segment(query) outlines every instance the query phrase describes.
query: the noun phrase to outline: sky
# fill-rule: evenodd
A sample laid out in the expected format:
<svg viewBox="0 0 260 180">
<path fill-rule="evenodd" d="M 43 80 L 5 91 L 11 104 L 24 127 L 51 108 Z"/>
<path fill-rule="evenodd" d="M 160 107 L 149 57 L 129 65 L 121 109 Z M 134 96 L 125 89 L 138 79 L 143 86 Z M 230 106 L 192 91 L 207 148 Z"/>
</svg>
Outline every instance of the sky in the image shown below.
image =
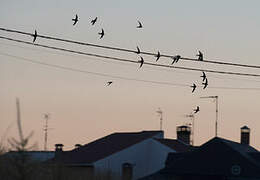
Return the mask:
<svg viewBox="0 0 260 180">
<path fill-rule="evenodd" d="M 184 116 L 193 112 L 196 107 L 200 105 L 200 112 L 195 115 L 195 145 L 199 145 L 214 137 L 215 133 L 215 102 L 211 99 L 200 99 L 204 96 L 219 96 L 219 136 L 235 141 L 240 142 L 240 127 L 246 125 L 251 128 L 251 145 L 260 150 L 260 124 L 259 120 L 260 78 L 241 76 L 207 73 L 209 85 L 206 89 L 201 89 L 201 72 L 164 68 L 145 65 L 139 69 L 139 64 L 120 62 L 47 49 L 0 39 L 0 136 L 2 140 L 8 146 L 7 139 L 12 137 L 18 138 L 15 100 L 16 96 L 20 99 L 22 123 L 25 136 L 34 131 L 31 143 L 37 142 L 39 151 L 43 149 L 44 137 L 44 113 L 49 113 L 48 149 L 53 151 L 55 143 L 63 143 L 66 149 L 72 149 L 76 143 L 85 144 L 99 138 L 115 132 L 133 132 L 145 130 L 159 130 L 159 117 L 156 112 L 160 106 L 163 112 L 163 129 L 167 138 L 176 138 L 176 126 L 190 123 L 190 119 Z M 0 13 L 0 27 L 33 33 L 35 29 L 39 34 L 108 46 L 118 47 L 135 50 L 138 45 L 142 51 L 173 55 L 179 54 L 184 57 L 195 58 L 198 50 L 202 51 L 205 59 L 210 60 L 255 65 L 259 65 L 260 19 L 260 1 L 228 0 L 210 1 L 206 0 L 188 1 L 166 0 L 162 1 L 150 0 L 113 1 L 89 0 L 68 1 L 54 0 L 25 0 L 21 1 L 9 0 L 1 0 Z M 137 61 L 141 58 L 137 54 L 88 47 L 45 39 L 37 38 L 36 43 L 55 46 L 91 53 L 129 59 Z M 180 66 L 225 71 L 260 74 L 258 69 L 227 66 L 198 62 L 180 61 L 173 66 Z M 83 71 L 106 74 L 110 76 L 101 76 L 51 67 L 24 61 L 24 59 L 77 69 Z M 28 36 L 0 31 L 0 36 L 4 36 L 32 42 L 32 37 Z M 120 79 L 111 76 L 119 76 L 125 78 L 172 83 L 170 85 Z M 170 64 L 172 59 L 161 57 L 157 64 Z M 155 63 L 155 57 L 142 55 L 145 61 Z M 80 19 L 76 25 L 72 26 L 72 19 L 77 13 Z M 106 31 L 104 38 L 100 39 L 98 33 L 102 28 Z M 196 91 L 192 94 L 190 86 L 195 82 L 198 86 Z M 89 22 L 97 16 L 99 18 L 93 27 Z M 142 21 L 143 29 L 137 29 L 138 21 Z M 113 81 L 112 86 L 106 86 L 106 81 Z M 173 86 L 173 84 L 183 84 L 186 86 Z"/>
</svg>

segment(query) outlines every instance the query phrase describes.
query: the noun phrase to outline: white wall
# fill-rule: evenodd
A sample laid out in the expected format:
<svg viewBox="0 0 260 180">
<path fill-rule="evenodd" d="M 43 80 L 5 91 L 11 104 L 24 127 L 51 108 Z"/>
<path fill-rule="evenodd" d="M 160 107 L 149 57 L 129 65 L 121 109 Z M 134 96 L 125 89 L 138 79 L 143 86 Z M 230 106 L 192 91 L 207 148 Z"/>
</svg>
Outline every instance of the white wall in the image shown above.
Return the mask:
<svg viewBox="0 0 260 180">
<path fill-rule="evenodd" d="M 95 170 L 109 170 L 113 172 L 121 175 L 122 168 L 122 164 L 127 162 L 128 163 L 134 164 L 133 171 L 133 179 L 137 179 L 151 174 L 163 168 L 165 164 L 165 161 L 169 152 L 175 152 L 175 151 L 166 146 L 151 138 L 150 138 L 121 151 L 111 155 L 108 157 L 98 161 L 94 163 Z"/>
</svg>

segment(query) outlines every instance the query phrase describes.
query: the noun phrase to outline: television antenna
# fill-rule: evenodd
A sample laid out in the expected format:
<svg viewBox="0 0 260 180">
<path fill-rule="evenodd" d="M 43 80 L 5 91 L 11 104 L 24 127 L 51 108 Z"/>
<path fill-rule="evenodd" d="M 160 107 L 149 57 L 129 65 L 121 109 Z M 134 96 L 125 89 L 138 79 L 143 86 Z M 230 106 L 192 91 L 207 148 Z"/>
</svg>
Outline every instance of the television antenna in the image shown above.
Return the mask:
<svg viewBox="0 0 260 180">
<path fill-rule="evenodd" d="M 192 132 L 191 130 L 192 136 L 192 138 L 191 142 L 193 146 L 194 144 L 195 135 L 194 137 L 195 128 L 195 124 L 194 121 L 195 123 L 195 118 L 194 114 L 190 113 L 192 114 L 189 114 L 185 115 L 185 117 L 190 118 L 190 119 L 192 123 L 187 124 L 192 126 Z"/>
<path fill-rule="evenodd" d="M 162 125 L 163 117 L 163 113 L 161 109 L 159 107 L 158 110 L 157 109 L 156 114 L 157 112 L 160 118 L 160 130 L 162 130 Z"/>
<path fill-rule="evenodd" d="M 215 137 L 219 136 L 218 135 L 218 96 L 208 96 L 204 97 L 199 97 L 202 98 L 211 98 L 215 100 L 216 106 L 216 114 L 215 129 Z"/>
<path fill-rule="evenodd" d="M 48 113 L 44 113 L 46 114 L 43 114 L 45 121 L 44 130 L 43 128 L 44 134 L 44 151 L 47 151 L 47 147 L 48 133 L 48 128 L 49 130 L 48 125 L 48 121 L 50 117 L 50 114 Z"/>
</svg>

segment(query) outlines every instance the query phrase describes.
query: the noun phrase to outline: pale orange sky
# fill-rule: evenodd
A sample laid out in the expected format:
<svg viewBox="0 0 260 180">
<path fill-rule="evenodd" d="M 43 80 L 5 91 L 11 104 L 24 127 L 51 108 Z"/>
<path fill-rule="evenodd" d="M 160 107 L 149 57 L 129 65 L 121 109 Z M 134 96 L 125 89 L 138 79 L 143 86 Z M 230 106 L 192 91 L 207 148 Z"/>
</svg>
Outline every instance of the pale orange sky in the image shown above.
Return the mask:
<svg viewBox="0 0 260 180">
<path fill-rule="evenodd" d="M 33 142 L 38 142 L 39 149 L 43 149 L 43 113 L 51 113 L 48 148 L 53 149 L 55 143 L 63 143 L 68 150 L 78 143 L 84 144 L 114 132 L 129 131 L 154 130 L 159 129 L 159 118 L 155 112 L 160 106 L 164 113 L 163 126 L 166 138 L 176 138 L 176 126 L 190 121 L 183 115 L 190 113 L 198 104 L 202 110 L 196 115 L 195 144 L 200 145 L 214 136 L 215 110 L 215 103 L 208 99 L 200 99 L 200 96 L 219 95 L 219 136 L 240 142 L 240 127 L 247 124 L 251 129 L 251 144 L 260 150 L 260 144 L 258 140 L 260 136 L 259 107 L 260 90 L 238 90 L 216 89 L 211 87 L 260 88 L 260 78 L 254 78 L 212 74 L 208 73 L 209 87 L 205 90 L 198 88 L 193 95 L 189 87 L 169 86 L 102 77 L 69 71 L 27 63 L 14 58 L 1 55 L 3 53 L 34 60 L 83 70 L 139 79 L 185 84 L 200 83 L 200 72 L 185 71 L 172 69 L 166 70 L 161 68 L 144 66 L 140 70 L 136 64 L 114 63 L 106 60 L 69 54 L 6 41 L 0 39 L 0 104 L 0 136 L 4 135 L 5 130 L 11 125 L 7 137 L 18 137 L 16 118 L 15 98 L 19 97 L 21 102 L 22 122 L 25 135 L 34 130 Z M 156 52 L 160 50 L 162 54 L 179 54 L 186 57 L 194 58 L 198 50 L 202 51 L 206 59 L 212 60 L 216 59 L 229 62 L 246 64 L 259 65 L 259 38 L 260 22 L 259 1 L 252 1 L 248 2 L 235 0 L 210 2 L 201 0 L 195 2 L 187 1 L 150 1 L 146 0 L 141 2 L 136 0 L 125 2 L 117 0 L 113 1 L 78 1 L 74 4 L 68 1 L 39 1 L 27 0 L 21 3 L 14 1 L 3 0 L 0 7 L 0 17 L 1 27 L 31 32 L 36 28 L 39 34 L 54 36 L 105 45 L 134 49 L 138 45 L 142 50 Z M 82 51 L 138 60 L 137 55 L 54 42 L 49 40 L 37 39 L 37 43 L 59 46 Z M 178 66 L 193 67 L 260 74 L 259 70 L 255 69 L 231 67 L 202 63 L 178 62 Z M 0 35 L 31 41 L 31 37 L 0 32 Z M 77 25 L 73 28 L 71 19 L 78 13 L 80 19 Z M 104 27 L 106 34 L 101 41 L 97 33 Z M 95 26 L 90 26 L 90 20 L 98 15 L 98 20 Z M 146 62 L 155 62 L 155 57 L 143 56 Z M 135 28 L 138 20 L 143 23 L 144 28 L 139 30 Z M 159 63 L 169 64 L 171 59 L 161 58 Z M 105 87 L 105 83 L 111 80 L 115 82 L 109 87 Z"/>
</svg>

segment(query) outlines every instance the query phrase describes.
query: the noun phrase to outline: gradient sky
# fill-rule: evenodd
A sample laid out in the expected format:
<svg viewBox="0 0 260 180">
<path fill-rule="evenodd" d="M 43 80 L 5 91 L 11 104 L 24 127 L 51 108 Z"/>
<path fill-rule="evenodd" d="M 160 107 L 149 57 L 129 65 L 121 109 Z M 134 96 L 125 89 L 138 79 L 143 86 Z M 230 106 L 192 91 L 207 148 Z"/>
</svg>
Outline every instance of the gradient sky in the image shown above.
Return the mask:
<svg viewBox="0 0 260 180">
<path fill-rule="evenodd" d="M 259 117 L 260 97 L 260 90 L 243 90 L 215 89 L 211 87 L 260 88 L 260 78 L 244 77 L 214 74 L 208 73 L 209 86 L 205 91 L 199 87 L 193 95 L 189 87 L 169 86 L 102 77 L 32 64 L 10 57 L 2 55 L 3 53 L 34 60 L 83 70 L 139 79 L 186 84 L 201 83 L 200 72 L 196 72 L 145 66 L 139 70 L 137 64 L 117 63 L 102 59 L 75 55 L 7 41 L 0 39 L 0 138 L 18 137 L 16 118 L 15 98 L 19 97 L 21 106 L 24 134 L 28 135 L 31 131 L 35 131 L 31 142 L 38 142 L 39 149 L 43 149 L 43 113 L 51 113 L 48 148 L 53 149 L 55 143 L 63 143 L 66 149 L 71 149 L 77 143 L 85 144 L 93 140 L 115 132 L 150 130 L 159 130 L 159 118 L 155 111 L 160 107 L 163 111 L 163 129 L 167 138 L 176 138 L 176 126 L 190 122 L 184 115 L 190 113 L 198 104 L 202 110 L 196 115 L 195 124 L 195 144 L 199 145 L 214 137 L 215 109 L 215 103 L 209 99 L 200 99 L 200 96 L 219 95 L 219 136 L 236 141 L 240 141 L 240 127 L 247 124 L 251 129 L 251 144 L 260 150 L 260 125 Z M 138 45 L 142 50 L 156 52 L 160 50 L 162 54 L 180 55 L 194 58 L 198 50 L 202 51 L 206 59 L 246 64 L 259 65 L 260 19 L 260 1 L 228 0 L 210 1 L 206 0 L 188 1 L 166 0 L 162 1 L 150 0 L 133 0 L 129 1 L 117 0 L 108 1 L 92 0 L 65 1 L 57 0 L 25 0 L 21 1 L 9 0 L 1 0 L 0 13 L 0 26 L 7 28 L 30 32 L 37 30 L 39 34 L 52 36 L 105 45 L 134 49 Z M 138 55 L 111 51 L 56 42 L 38 38 L 37 43 L 62 47 L 88 52 L 138 60 Z M 176 66 L 192 67 L 260 74 L 260 70 L 254 69 L 209 65 L 205 63 L 179 62 Z M 0 35 L 31 41 L 31 37 L 3 32 Z M 80 18 L 78 24 L 73 28 L 71 20 L 77 13 Z M 106 34 L 100 41 L 98 33 L 103 27 Z M 146 62 L 155 62 L 155 57 L 143 56 Z M 144 29 L 136 29 L 138 19 L 143 23 Z M 169 64 L 172 60 L 165 58 L 161 58 L 160 63 Z M 98 20 L 95 26 L 91 26 L 90 21 L 97 16 Z M 115 81 L 110 87 L 105 87 L 106 81 Z"/>
</svg>

